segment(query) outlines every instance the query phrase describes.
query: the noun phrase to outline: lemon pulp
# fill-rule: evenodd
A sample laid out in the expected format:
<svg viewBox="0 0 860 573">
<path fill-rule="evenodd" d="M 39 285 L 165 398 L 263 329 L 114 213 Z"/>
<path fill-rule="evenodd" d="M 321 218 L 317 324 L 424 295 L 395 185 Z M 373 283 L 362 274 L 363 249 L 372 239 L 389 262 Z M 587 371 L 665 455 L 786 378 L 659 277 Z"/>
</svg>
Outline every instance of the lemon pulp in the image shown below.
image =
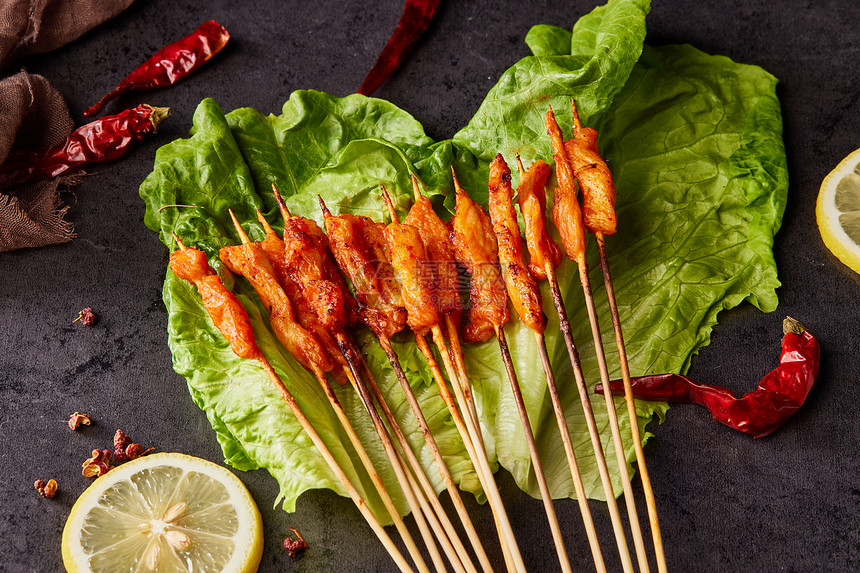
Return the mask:
<svg viewBox="0 0 860 573">
<path fill-rule="evenodd" d="M 123 571 L 136 572 L 241 572 L 256 571 L 262 554 L 262 529 L 259 511 L 241 481 L 226 469 L 207 461 L 180 454 L 154 454 L 119 466 L 96 480 L 75 503 L 63 533 L 63 557 L 67 570 L 100 573 Z"/>
<path fill-rule="evenodd" d="M 842 262 L 857 272 L 860 272 L 860 148 L 850 154 L 832 171 L 826 176 L 821 185 L 816 207 L 816 218 L 823 241 L 830 251 Z"/>
</svg>

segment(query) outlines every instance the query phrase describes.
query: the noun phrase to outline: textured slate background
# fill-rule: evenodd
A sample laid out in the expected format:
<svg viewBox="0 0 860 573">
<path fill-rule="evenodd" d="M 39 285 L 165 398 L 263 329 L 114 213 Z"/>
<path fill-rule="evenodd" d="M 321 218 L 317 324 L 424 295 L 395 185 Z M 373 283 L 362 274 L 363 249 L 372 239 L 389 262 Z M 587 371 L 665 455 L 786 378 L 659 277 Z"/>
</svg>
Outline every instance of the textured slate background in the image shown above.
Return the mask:
<svg viewBox="0 0 860 573">
<path fill-rule="evenodd" d="M 108 445 L 118 427 L 143 444 L 222 461 L 220 450 L 202 412 L 191 401 L 182 378 L 172 372 L 161 291 L 168 251 L 142 223 L 144 208 L 136 189 L 151 168 L 157 146 L 186 135 L 196 103 L 211 95 L 227 110 L 249 105 L 276 114 L 293 89 L 313 88 L 344 96 L 357 88 L 399 18 L 402 2 L 318 1 L 314 2 L 141 0 L 123 15 L 63 49 L 18 63 L 32 72 L 43 74 L 65 95 L 76 121 L 83 123 L 81 112 L 157 49 L 213 17 L 230 29 L 233 39 L 219 58 L 174 88 L 127 97 L 109 107 L 113 112 L 140 102 L 171 106 L 174 116 L 133 155 L 117 163 L 94 169 L 68 201 L 79 238 L 63 245 L 0 255 L 0 572 L 61 571 L 60 536 L 69 508 L 88 483 L 79 466 L 91 448 Z M 757 441 L 712 422 L 701 408 L 675 407 L 646 449 L 672 571 L 852 571 L 860 567 L 860 496 L 856 405 L 858 401 L 858 278 L 823 247 L 814 222 L 814 202 L 821 179 L 849 152 L 860 146 L 860 85 L 856 74 L 860 51 L 860 4 L 851 1 L 655 0 L 648 22 L 650 44 L 683 43 L 766 68 L 779 78 L 791 182 L 787 212 L 775 246 L 781 281 L 779 310 L 767 316 L 748 305 L 723 314 L 710 344 L 693 363 L 693 376 L 746 392 L 776 363 L 783 316 L 794 315 L 820 337 L 824 357 L 818 385 L 801 411 L 774 436 Z M 500 2 L 447 2 L 407 64 L 376 94 L 413 113 L 433 138 L 447 138 L 466 123 L 501 72 L 529 52 L 522 40 L 532 24 L 547 23 L 568 27 L 595 1 Z M 349 501 L 327 492 L 305 494 L 293 515 L 272 508 L 277 483 L 261 470 L 241 475 L 262 510 L 267 541 L 260 571 L 392 571 L 393 565 Z M 555 571 L 557 565 L 540 503 L 520 493 L 504 470 L 497 476 L 528 565 L 534 571 Z M 556 504 L 573 563 L 581 571 L 591 567 L 576 503 L 567 501 Z M 289 526 L 301 529 L 313 547 L 301 561 L 292 562 L 279 545 Z M 606 508 L 591 504 L 611 568 L 616 569 Z M 75 409 L 93 414 L 97 424 L 73 435 L 64 423 Z M 40 498 L 31 485 L 37 477 L 58 479 L 61 491 L 53 501 Z M 101 319 L 93 329 L 70 323 L 84 306 L 92 306 Z M 494 537 L 489 509 L 471 505 L 479 531 Z"/>
</svg>

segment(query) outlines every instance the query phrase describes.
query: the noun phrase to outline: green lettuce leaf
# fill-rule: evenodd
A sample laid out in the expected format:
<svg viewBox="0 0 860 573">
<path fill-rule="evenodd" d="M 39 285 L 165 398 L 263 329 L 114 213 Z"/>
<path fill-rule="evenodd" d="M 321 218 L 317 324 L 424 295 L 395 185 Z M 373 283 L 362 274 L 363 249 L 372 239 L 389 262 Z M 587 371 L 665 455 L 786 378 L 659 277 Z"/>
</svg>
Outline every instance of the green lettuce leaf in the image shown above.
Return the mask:
<svg viewBox="0 0 860 573">
<path fill-rule="evenodd" d="M 488 161 L 500 150 L 510 162 L 518 152 L 526 162 L 552 157 L 542 118 L 551 103 L 562 126 L 571 124 L 570 99 L 575 97 L 584 122 L 600 129 L 599 141 L 614 173 L 618 192 L 619 234 L 606 239 L 632 372 L 685 371 L 693 355 L 707 342 L 719 311 L 748 300 L 766 312 L 775 309 L 778 282 L 771 249 L 786 201 L 787 173 L 775 79 L 763 70 L 702 53 L 689 46 L 643 47 L 647 0 L 613 0 L 580 19 L 571 31 L 549 26 L 535 26 L 525 39 L 534 53 L 505 72 L 467 126 L 449 140 L 433 143 L 413 117 L 388 102 L 356 95 L 340 98 L 313 91 L 294 92 L 277 117 L 246 108 L 225 115 L 213 100 L 204 100 L 195 113 L 191 138 L 174 141 L 158 150 L 154 169 L 139 189 L 147 207 L 145 222 L 172 249 L 174 231 L 188 244 L 199 245 L 249 311 L 261 347 L 381 520 L 389 522 L 318 384 L 276 342 L 250 285 L 222 270 L 216 254 L 220 247 L 239 242 L 226 211 L 231 208 L 254 240 L 264 236 L 254 214 L 257 208 L 278 228 L 277 210 L 269 189 L 276 183 L 293 213 L 319 219 L 318 194 L 334 212 L 347 211 L 385 218 L 377 188 L 384 183 L 403 213 L 411 202 L 410 172 L 419 175 L 440 214 L 453 207 L 451 165 L 472 196 L 485 205 Z M 174 368 L 187 379 L 192 398 L 208 415 L 228 462 L 240 469 L 267 468 L 280 484 L 284 508 L 291 511 L 299 494 L 311 488 L 342 489 L 254 362 L 238 360 L 212 324 L 193 289 L 168 271 L 164 291 Z M 506 468 L 525 492 L 538 496 L 532 465 L 495 341 L 465 348 L 490 460 Z M 505 329 L 553 497 L 575 496 L 532 332 L 515 318 Z M 421 355 L 405 333 L 395 338 L 395 347 L 454 477 L 463 489 L 482 495 L 470 462 Z M 544 284 L 544 309 L 550 321 L 545 338 L 589 497 L 603 499 L 603 492 L 554 307 Z M 356 333 L 381 387 L 438 492 L 443 488 L 416 423 L 381 349 L 364 330 Z M 599 381 L 592 338 L 575 267 L 567 261 L 559 268 L 559 279 L 589 385 Z M 408 509 L 358 397 L 346 387 L 337 392 L 401 512 Z M 619 373 L 601 273 L 592 268 L 591 283 L 596 296 L 607 357 L 614 375 Z M 665 416 L 667 404 L 638 402 L 640 439 L 646 440 L 645 423 Z M 612 471 L 614 455 L 603 398 L 592 400 Z M 635 460 L 633 440 L 623 401 L 616 399 L 627 461 Z M 593 247 L 587 252 L 590 265 L 598 267 Z M 617 470 L 611 472 L 618 493 L 621 489 Z M 200 208 L 164 207 L 179 204 L 195 205 Z"/>
</svg>

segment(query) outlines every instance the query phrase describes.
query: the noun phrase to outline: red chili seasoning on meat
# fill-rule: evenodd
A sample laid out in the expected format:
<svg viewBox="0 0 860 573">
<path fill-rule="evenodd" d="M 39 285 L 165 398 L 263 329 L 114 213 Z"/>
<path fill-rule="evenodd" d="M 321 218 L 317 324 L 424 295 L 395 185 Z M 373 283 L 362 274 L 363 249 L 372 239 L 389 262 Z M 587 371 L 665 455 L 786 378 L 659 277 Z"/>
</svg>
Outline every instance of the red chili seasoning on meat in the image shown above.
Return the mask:
<svg viewBox="0 0 860 573">
<path fill-rule="evenodd" d="M 0 188 L 7 187 L 30 181 L 50 178 L 75 172 L 91 164 L 115 160 L 125 155 L 148 133 L 156 131 L 163 120 L 170 116 L 169 109 L 142 104 L 115 115 L 106 116 L 78 128 L 63 142 L 55 146 L 12 153 L 0 167 Z"/>
<path fill-rule="evenodd" d="M 638 377 L 631 380 L 634 397 L 638 399 L 699 404 L 707 408 L 715 420 L 732 428 L 760 437 L 768 435 L 777 429 L 795 412 L 800 408 L 816 381 L 820 359 L 820 349 L 815 337 L 798 322 L 788 316 L 783 323 L 784 334 L 779 366 L 764 377 L 756 389 L 738 398 L 728 389 L 717 386 L 700 384 L 678 374 L 662 374 Z M 609 382 L 613 394 L 624 395 L 623 380 Z M 602 386 L 598 385 L 597 391 L 602 393 Z"/>
<path fill-rule="evenodd" d="M 132 72 L 96 104 L 84 111 L 84 116 L 91 116 L 99 113 L 108 102 L 126 92 L 137 90 L 148 90 L 172 85 L 198 68 L 221 50 L 231 37 L 224 27 L 213 20 L 200 25 L 193 33 L 178 41 L 172 43 L 163 48 Z"/>
<path fill-rule="evenodd" d="M 441 0 L 406 0 L 404 10 L 395 30 L 359 89 L 358 93 L 365 95 L 371 95 L 383 82 L 389 78 L 413 48 L 432 20 Z"/>
</svg>

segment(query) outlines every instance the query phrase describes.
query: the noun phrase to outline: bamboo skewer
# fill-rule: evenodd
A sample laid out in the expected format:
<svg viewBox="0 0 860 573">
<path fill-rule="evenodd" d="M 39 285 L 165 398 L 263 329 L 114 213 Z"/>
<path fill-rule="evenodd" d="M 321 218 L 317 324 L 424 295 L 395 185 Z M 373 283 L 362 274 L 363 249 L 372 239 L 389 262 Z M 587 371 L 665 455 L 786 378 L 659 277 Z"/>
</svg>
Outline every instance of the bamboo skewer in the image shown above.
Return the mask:
<svg viewBox="0 0 860 573">
<path fill-rule="evenodd" d="M 388 456 L 398 476 L 403 476 L 402 481 L 408 483 L 410 491 L 417 499 L 422 510 L 430 521 L 437 536 L 454 568 L 460 570 L 466 570 L 476 573 L 475 567 L 444 512 L 440 506 L 436 510 L 445 525 L 441 523 L 425 498 L 424 493 L 408 470 L 405 462 L 397 451 L 383 422 L 373 404 L 373 397 L 361 376 L 353 354 L 354 350 L 343 335 L 339 333 L 337 341 L 348 364 L 346 370 L 348 377 L 368 410 Z M 391 415 L 389 422 L 395 432 L 396 422 Z M 432 498 L 437 499 L 434 491 Z M 457 556 L 452 559 L 452 554 Z"/>
<path fill-rule="evenodd" d="M 664 573 L 668 571 L 654 494 L 646 465 L 643 447 L 639 435 L 638 418 L 636 412 L 633 396 L 628 362 L 615 295 L 613 283 L 609 267 L 603 234 L 597 232 L 595 236 L 597 241 L 601 268 L 604 276 L 604 283 L 608 298 L 625 389 L 625 399 L 627 406 L 635 448 L 638 467 L 648 510 L 650 524 L 659 573 Z"/>
<path fill-rule="evenodd" d="M 410 407 L 418 423 L 444 484 L 455 507 L 462 520 L 471 523 L 456 485 L 425 418 L 398 358 L 391 345 L 390 340 L 374 331 L 375 336 L 386 355 Z M 331 215 L 320 196 L 319 200 L 321 208 L 325 214 Z"/>
<path fill-rule="evenodd" d="M 423 507 L 427 502 L 431 507 L 426 509 L 425 513 L 435 514 L 440 524 L 455 547 L 458 554 L 464 562 L 471 563 L 467 552 L 439 500 L 433 487 L 413 451 L 371 372 L 362 359 L 359 360 L 367 380 L 368 386 L 380 407 L 399 445 L 406 460 L 400 459 L 404 466 L 408 465 L 413 472 L 408 476 L 418 482 L 412 485 L 417 492 L 423 491 L 424 495 L 419 497 Z M 464 526 L 485 573 L 491 572 L 492 568 L 471 521 L 467 520 Z M 349 369 L 351 377 L 360 378 L 359 367 L 351 361 Z M 359 355 L 354 348 L 350 348 L 349 352 Z"/>
<path fill-rule="evenodd" d="M 469 556 L 442 510 L 440 514 L 443 522 L 447 525 L 444 529 L 409 472 L 393 444 L 390 437 L 373 404 L 373 400 L 359 373 L 355 360 L 355 350 L 342 331 L 335 334 L 339 349 L 348 365 L 343 367 L 347 376 L 369 414 L 388 458 L 423 535 L 424 531 L 420 526 L 425 517 L 443 548 L 453 568 L 459 571 L 477 573 Z M 273 192 L 284 220 L 288 221 L 291 215 L 276 186 L 272 184 Z M 441 558 L 435 559 L 431 550 L 431 556 L 438 569 L 441 564 Z M 260 215 L 261 223 L 268 226 L 264 218 Z M 432 540 L 427 545 L 435 550 Z M 419 512 L 415 510 L 416 505 L 421 507 Z"/>
<path fill-rule="evenodd" d="M 604 393 L 616 457 L 621 479 L 630 526 L 636 550 L 640 573 L 649 571 L 646 553 L 631 485 L 629 473 L 614 400 L 610 391 Z M 583 255 L 577 262 L 595 347 L 595 352 L 602 382 L 605 390 L 610 380 L 594 301 L 588 277 L 588 266 Z M 640 439 L 638 434 L 632 437 L 634 442 Z"/>
<path fill-rule="evenodd" d="M 502 550 L 508 567 L 518 571 L 524 571 L 525 567 L 522 559 L 489 464 L 476 414 L 473 419 L 474 405 L 469 409 L 465 398 L 464 385 L 455 373 L 451 358 L 440 327 L 437 323 L 431 329 L 434 340 L 439 350 L 457 396 L 455 401 L 424 337 L 415 332 L 415 339 L 433 375 L 443 399 L 451 414 L 474 468 L 491 504 Z M 399 222 L 399 218 L 388 193 L 383 186 L 382 191 L 383 199 L 393 222 Z M 467 413 L 465 421 L 457 403 L 462 404 Z M 417 181 L 413 174 L 413 190 L 418 194 Z M 472 391 L 466 389 L 470 396 Z"/>
<path fill-rule="evenodd" d="M 606 569 L 587 499 L 584 486 L 571 440 L 566 418 L 562 409 L 561 400 L 550 365 L 543 334 L 535 332 L 535 336 L 544 370 L 551 399 L 565 451 L 567 456 L 580 510 L 584 523 L 596 570 L 605 573 Z"/>
<path fill-rule="evenodd" d="M 300 407 L 296 400 L 286 388 L 280 378 L 264 355 L 257 350 L 255 358 L 259 362 L 281 397 L 285 402 L 303 429 L 307 434 L 358 509 L 396 564 L 403 573 L 408 573 L 414 571 L 410 566 L 386 532 L 363 498 L 358 492 L 350 481 L 348 477 Z M 173 236 L 182 251 L 188 249 L 175 233 Z"/>
<path fill-rule="evenodd" d="M 554 303 L 560 322 L 560 329 L 564 338 L 577 387 L 607 503 L 616 542 L 624 571 L 628 573 L 632 573 L 633 567 L 608 468 L 576 347 L 555 272 L 555 266 L 551 260 L 547 260 L 544 269 Z M 575 475 L 576 458 L 573 454 L 566 422 L 562 424 L 563 416 L 559 403 L 557 410 L 557 418 L 561 434 L 571 467 L 572 475 Z M 538 341 L 548 382 L 551 376 L 543 336 Z M 578 500 L 585 499 L 581 476 L 574 479 Z M 516 159 L 521 180 L 525 175 L 525 170 L 519 154 Z M 601 560 L 594 563 L 599 571 L 605 571 L 605 564 L 599 552 L 595 557 Z M 558 391 L 550 389 L 555 408 Z M 590 535 L 593 530 L 593 522 L 588 529 Z M 593 555 L 596 547 L 592 546 Z M 592 517 L 589 511 L 588 520 Z"/>
<path fill-rule="evenodd" d="M 287 403 L 305 431 L 324 458 L 377 536 L 386 548 L 400 569 L 405 573 L 413 571 L 385 531 L 383 527 L 373 514 L 366 502 L 356 490 L 322 439 L 313 427 L 268 361 L 261 355 L 259 360 L 270 379 L 275 385 L 282 397 Z"/>
<path fill-rule="evenodd" d="M 549 262 L 545 267 L 554 303 L 559 316 L 561 331 L 566 344 L 570 361 L 572 366 L 595 456 L 604 491 L 616 541 L 624 572 L 632 573 L 633 566 L 618 507 L 600 437 L 583 374 L 580 361 L 572 335 L 571 329 L 553 265 Z"/>
<path fill-rule="evenodd" d="M 552 533 L 555 546 L 563 572 L 570 572 L 571 568 L 563 542 L 560 528 L 554 508 L 532 429 L 510 353 L 502 326 L 496 325 L 495 330 L 503 360 L 517 408 L 523 427 L 533 466 L 545 509 Z"/>
<path fill-rule="evenodd" d="M 601 379 L 608 385 L 608 371 L 593 297 L 588 276 L 588 268 L 585 252 L 585 228 L 581 212 L 576 197 L 575 174 L 551 106 L 546 117 L 546 125 L 552 140 L 552 146 L 556 154 L 556 165 L 559 182 L 565 181 L 563 201 L 569 204 L 571 210 L 576 212 L 574 217 L 578 235 L 575 248 L 566 244 L 565 249 L 569 258 L 576 262 L 587 308 Z M 628 517 L 640 571 L 647 573 L 649 569 L 646 553 L 632 490 L 615 404 L 610 393 L 605 393 L 606 404 L 619 472 L 621 479 Z M 576 133 L 580 128 L 574 107 Z M 556 202 L 559 199 L 557 189 Z M 634 441 L 640 438 L 636 435 Z"/>
<path fill-rule="evenodd" d="M 362 465 L 367 472 L 391 518 L 419 571 L 430 573 L 414 540 L 405 525 L 396 507 L 369 456 L 331 385 L 318 365 L 312 364 L 312 372 L 320 385 L 356 452 Z M 410 505 L 420 532 L 437 570 L 445 571 L 444 563 L 434 542 L 420 507 L 417 503 L 405 478 L 395 467 L 395 472 L 400 480 L 401 487 Z M 248 244 L 252 242 L 239 223 L 231 209 L 229 212 L 236 230 L 243 244 Z"/>
</svg>

